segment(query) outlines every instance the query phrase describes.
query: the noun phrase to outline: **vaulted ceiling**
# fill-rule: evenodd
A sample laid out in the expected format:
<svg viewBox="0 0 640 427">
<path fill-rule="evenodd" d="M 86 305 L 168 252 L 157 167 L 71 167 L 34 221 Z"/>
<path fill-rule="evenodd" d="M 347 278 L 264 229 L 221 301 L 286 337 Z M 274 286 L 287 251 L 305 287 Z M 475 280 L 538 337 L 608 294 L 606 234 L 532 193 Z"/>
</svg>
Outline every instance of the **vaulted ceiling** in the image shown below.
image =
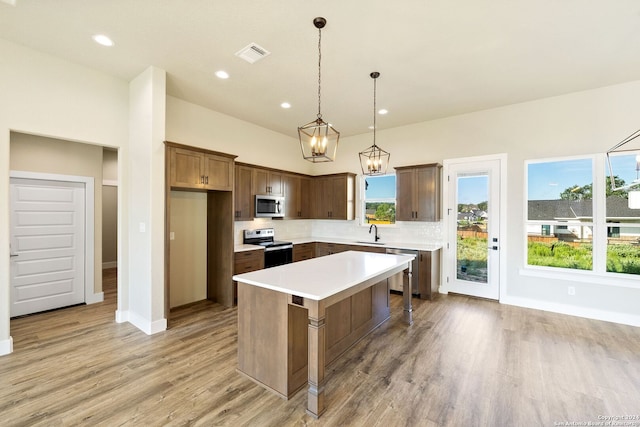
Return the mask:
<svg viewBox="0 0 640 427">
<path fill-rule="evenodd" d="M 311 23 L 316 16 L 326 17 L 328 23 L 322 31 L 322 116 L 346 136 L 370 132 L 373 121 L 373 84 L 369 74 L 379 70 L 377 105 L 390 111 L 377 119 L 378 130 L 422 121 L 640 79 L 640 3 L 636 0 L 488 0 L 404 0 L 393 2 L 386 0 L 233 0 L 0 0 L 0 37 L 130 81 L 150 65 L 166 70 L 168 94 L 296 138 L 296 128 L 316 118 L 318 97 L 318 31 Z M 252 65 L 234 54 L 254 42 L 271 53 Z M 112 47 L 103 47 L 92 41 L 93 34 L 107 34 L 116 44 Z M 223 69 L 231 76 L 224 81 L 213 74 Z M 282 109 L 281 102 L 289 102 L 292 108 Z"/>
</svg>

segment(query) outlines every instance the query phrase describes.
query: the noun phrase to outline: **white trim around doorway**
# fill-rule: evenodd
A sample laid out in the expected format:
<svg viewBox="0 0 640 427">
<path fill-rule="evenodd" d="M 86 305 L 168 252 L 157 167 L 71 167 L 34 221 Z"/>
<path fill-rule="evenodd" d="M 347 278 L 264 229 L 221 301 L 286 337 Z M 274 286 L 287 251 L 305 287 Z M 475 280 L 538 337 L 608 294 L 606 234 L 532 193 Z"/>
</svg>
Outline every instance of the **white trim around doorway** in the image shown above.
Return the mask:
<svg viewBox="0 0 640 427">
<path fill-rule="evenodd" d="M 9 174 L 10 178 L 36 179 L 41 180 L 83 183 L 85 186 L 85 258 L 85 293 L 85 304 L 91 304 L 101 302 L 105 299 L 103 292 L 95 292 L 95 273 L 94 269 L 95 261 L 95 252 L 94 247 L 95 243 L 95 225 L 94 221 L 95 201 L 94 177 L 90 177 L 44 173 L 24 171 L 17 171 L 11 170 Z"/>
<path fill-rule="evenodd" d="M 442 260 L 442 267 L 447 266 L 449 261 L 447 247 L 451 243 L 448 242 L 449 230 L 449 221 L 447 221 L 449 193 L 448 183 L 447 179 L 451 165 L 462 163 L 498 160 L 500 164 L 500 225 L 499 231 L 501 238 L 499 257 L 499 269 L 500 273 L 499 284 L 499 302 L 503 302 L 507 297 L 507 271 L 506 267 L 507 257 L 507 224 L 508 220 L 507 211 L 507 202 L 506 195 L 508 194 L 507 183 L 507 153 L 501 153 L 497 154 L 450 159 L 443 160 L 443 178 L 442 195 L 444 215 L 443 228 L 443 235 L 446 236 L 443 249 Z M 448 294 L 447 275 L 449 272 L 447 268 L 441 268 L 441 282 L 440 293 Z"/>
</svg>

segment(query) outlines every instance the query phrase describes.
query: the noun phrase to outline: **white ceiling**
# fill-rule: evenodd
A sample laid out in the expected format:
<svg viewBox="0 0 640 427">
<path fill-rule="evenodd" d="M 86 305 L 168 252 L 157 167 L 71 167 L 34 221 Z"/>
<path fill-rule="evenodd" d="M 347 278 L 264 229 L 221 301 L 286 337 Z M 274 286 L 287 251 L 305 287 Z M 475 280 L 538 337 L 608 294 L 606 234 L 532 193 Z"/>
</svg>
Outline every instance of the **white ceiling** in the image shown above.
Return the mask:
<svg viewBox="0 0 640 427">
<path fill-rule="evenodd" d="M 317 53 L 318 31 L 311 22 L 316 15 L 327 18 L 327 26 L 322 31 L 322 115 L 345 136 L 371 132 L 368 127 L 373 123 L 373 83 L 369 73 L 379 70 L 377 105 L 390 111 L 377 119 L 378 130 L 509 104 L 640 79 L 640 1 L 634 0 L 377 0 L 33 0 L 1 0 L 0 5 L 0 38 L 16 42 L 130 81 L 150 65 L 166 70 L 168 94 L 296 138 L 296 128 L 317 118 Z M 233 54 L 253 41 L 272 53 L 252 65 Z M 116 42 L 110 49 L 93 43 L 91 35 L 105 33 Z M 232 76 L 227 80 L 217 79 L 213 72 L 223 68 Z M 288 111 L 279 106 L 283 100 L 292 103 Z"/>
</svg>

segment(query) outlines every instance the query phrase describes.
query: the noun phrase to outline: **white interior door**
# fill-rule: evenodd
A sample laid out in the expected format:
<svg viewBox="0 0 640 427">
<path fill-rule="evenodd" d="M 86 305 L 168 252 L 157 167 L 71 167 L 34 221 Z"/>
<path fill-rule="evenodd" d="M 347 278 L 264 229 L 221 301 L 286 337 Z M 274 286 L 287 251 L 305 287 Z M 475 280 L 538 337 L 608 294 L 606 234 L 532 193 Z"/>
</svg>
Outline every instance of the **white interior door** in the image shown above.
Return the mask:
<svg viewBox="0 0 640 427">
<path fill-rule="evenodd" d="M 502 241 L 501 230 L 501 187 L 501 159 L 482 160 L 445 163 L 448 178 L 447 187 L 447 222 L 447 228 L 446 285 L 447 291 L 498 300 L 500 295 L 500 250 Z"/>
<path fill-rule="evenodd" d="M 85 183 L 66 182 L 32 179 L 10 178 L 10 228 L 11 262 L 10 272 L 11 288 L 11 317 L 23 315 L 85 302 Z"/>
</svg>

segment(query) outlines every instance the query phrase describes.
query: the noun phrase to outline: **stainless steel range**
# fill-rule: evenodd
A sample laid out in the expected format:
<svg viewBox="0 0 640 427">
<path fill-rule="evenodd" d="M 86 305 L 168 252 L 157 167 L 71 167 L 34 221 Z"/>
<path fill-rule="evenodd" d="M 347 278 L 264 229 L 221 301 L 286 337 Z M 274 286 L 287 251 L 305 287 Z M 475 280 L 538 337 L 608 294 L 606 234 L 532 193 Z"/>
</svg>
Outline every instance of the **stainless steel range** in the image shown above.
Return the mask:
<svg viewBox="0 0 640 427">
<path fill-rule="evenodd" d="M 293 246 L 292 242 L 280 241 L 275 240 L 275 232 L 273 228 L 267 228 L 263 229 L 244 230 L 243 243 L 248 244 L 260 245 L 264 247 L 265 255 L 264 267 L 267 268 L 285 264 L 292 262 L 292 258 Z"/>
</svg>

